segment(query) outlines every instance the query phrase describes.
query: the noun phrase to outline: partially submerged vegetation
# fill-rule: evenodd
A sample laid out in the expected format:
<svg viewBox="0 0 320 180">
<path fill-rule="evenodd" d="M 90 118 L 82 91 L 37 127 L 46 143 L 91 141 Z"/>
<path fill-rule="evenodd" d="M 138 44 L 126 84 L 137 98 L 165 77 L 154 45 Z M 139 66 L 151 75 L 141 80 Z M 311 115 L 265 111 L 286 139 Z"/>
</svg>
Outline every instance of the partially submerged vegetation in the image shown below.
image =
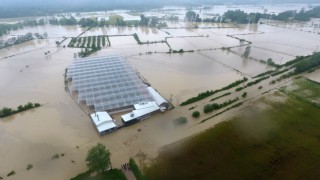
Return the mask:
<svg viewBox="0 0 320 180">
<path fill-rule="evenodd" d="M 68 47 L 77 48 L 101 48 L 109 45 L 109 42 L 107 36 L 87 36 L 85 37 L 76 37 L 72 38 L 69 44 L 68 43 Z"/>
<path fill-rule="evenodd" d="M 134 175 L 137 180 L 146 180 L 147 178 L 143 175 L 138 166 L 133 158 L 130 158 L 129 163 L 130 168 L 132 171 Z"/>
<path fill-rule="evenodd" d="M 229 179 L 236 177 L 240 177 L 244 179 L 289 179 L 292 177 L 303 177 L 308 180 L 320 176 L 318 169 L 320 165 L 319 153 L 320 147 L 318 134 L 320 127 L 320 113 L 319 109 L 294 98 L 290 97 L 287 101 L 281 102 L 265 99 L 261 99 L 261 102 L 266 104 L 269 108 L 259 111 L 256 106 L 252 106 L 244 111 L 241 116 L 236 117 L 202 133 L 178 144 L 173 146 L 169 146 L 163 151 L 150 167 L 145 169 L 146 176 L 150 179 Z M 176 151 L 178 146 L 184 151 Z M 280 94 L 280 98 L 287 98 Z M 189 163 L 185 162 L 187 158 Z"/>
<path fill-rule="evenodd" d="M 18 109 L 7 108 L 9 107 L 3 107 L 0 111 L 0 118 L 6 117 L 11 115 L 25 111 L 31 109 L 41 106 L 39 103 L 32 103 L 30 102 L 24 105 L 20 105 L 16 108 Z"/>
<path fill-rule="evenodd" d="M 198 96 L 194 97 L 191 98 L 181 103 L 180 106 L 184 106 L 201 100 L 213 95 L 219 92 L 220 92 L 230 89 L 239 85 L 247 81 L 248 80 L 245 76 L 242 80 L 238 80 L 232 83 L 227 86 L 217 90 L 213 91 L 214 90 L 203 92 L 204 93 L 199 93 Z"/>
<path fill-rule="evenodd" d="M 234 103 L 238 101 L 239 100 L 238 96 L 237 98 L 226 101 L 220 104 L 216 103 L 210 104 L 205 105 L 203 110 L 205 114 L 206 113 L 209 113 L 215 110 L 218 110 Z"/>
</svg>

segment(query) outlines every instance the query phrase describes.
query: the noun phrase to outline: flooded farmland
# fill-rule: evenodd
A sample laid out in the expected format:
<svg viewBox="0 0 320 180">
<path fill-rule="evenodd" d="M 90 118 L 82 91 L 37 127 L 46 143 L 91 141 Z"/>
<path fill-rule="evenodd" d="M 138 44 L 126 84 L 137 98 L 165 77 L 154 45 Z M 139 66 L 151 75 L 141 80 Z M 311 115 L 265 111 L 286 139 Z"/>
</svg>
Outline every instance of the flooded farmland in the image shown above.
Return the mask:
<svg viewBox="0 0 320 180">
<path fill-rule="evenodd" d="M 185 107 L 178 106 L 181 102 L 208 90 L 217 90 L 245 77 L 251 81 L 253 76 L 266 72 L 275 68 L 258 61 L 272 58 L 276 64 L 283 64 L 301 55 L 309 55 L 319 50 L 320 42 L 320 34 L 301 31 L 297 25 L 288 25 L 286 28 L 269 24 L 238 25 L 225 23 L 192 23 L 167 21 L 168 28 L 122 27 L 96 27 L 89 29 L 75 25 L 69 26 L 49 25 L 19 29 L 1 37 L 2 40 L 28 33 L 48 33 L 48 38 L 33 40 L 0 49 L 0 108 L 5 107 L 15 108 L 28 102 L 37 102 L 43 106 L 5 118 L 0 119 L 0 176 L 5 177 L 9 171 L 15 170 L 17 174 L 9 179 L 37 179 L 42 176 L 48 179 L 68 179 L 86 170 L 85 157 L 89 148 L 99 142 L 105 144 L 112 154 L 111 159 L 113 165 L 118 168 L 131 157 L 140 157 L 145 155 L 147 163 L 157 156 L 159 152 L 164 146 L 203 131 L 241 112 L 237 109 L 228 112 L 206 123 L 199 124 L 199 119 L 192 118 L 190 109 L 194 106 L 195 110 L 202 111 L 203 106 L 211 99 L 206 99 Z M 85 48 L 69 48 L 68 45 L 72 37 L 98 36 L 107 35 L 111 45 L 105 47 L 89 56 L 124 55 L 131 66 L 157 90 L 161 95 L 175 106 L 173 110 L 157 114 L 142 122 L 119 130 L 111 134 L 100 137 L 87 114 L 81 109 L 65 88 L 64 79 L 65 70 L 74 60 L 75 55 Z M 245 90 L 253 98 L 266 91 L 276 88 L 279 84 L 269 85 L 271 80 L 262 84 L 264 89 L 259 91 L 255 88 Z M 215 101 L 221 103 L 229 99 L 240 97 L 242 93 L 230 88 L 232 93 L 229 97 Z M 129 15 L 126 11 L 116 11 L 109 14 L 119 14 L 127 19 L 136 20 L 136 16 Z M 186 124 L 179 126 L 174 125 L 173 120 L 181 116 L 188 119 Z M 306 77 L 319 82 L 319 69 Z M 82 14 L 86 17 L 97 16 L 102 17 L 107 16 L 104 12 Z M 258 6 L 246 7 L 246 12 L 252 12 L 261 11 Z M 252 47 L 248 59 L 242 56 L 247 46 Z M 218 7 L 211 11 L 217 13 L 226 11 L 227 7 L 222 10 Z M 27 164 L 34 164 L 32 171 L 25 171 Z M 174 50 L 179 51 L 180 49 L 194 51 L 184 53 L 170 52 Z M 57 159 L 51 159 L 56 153 L 65 155 Z M 283 11 L 282 7 L 272 9 L 276 13 Z M 138 43 L 133 34 L 137 34 L 142 44 Z M 67 38 L 58 48 L 55 41 L 60 42 Z M 202 114 L 201 120 L 211 116 L 207 114 Z M 177 14 L 185 14 L 185 10 L 177 10 Z M 244 39 L 248 44 L 241 44 L 240 39 Z M 121 121 L 119 114 L 114 119 Z M 292 8 L 302 8 L 300 4 Z"/>
</svg>

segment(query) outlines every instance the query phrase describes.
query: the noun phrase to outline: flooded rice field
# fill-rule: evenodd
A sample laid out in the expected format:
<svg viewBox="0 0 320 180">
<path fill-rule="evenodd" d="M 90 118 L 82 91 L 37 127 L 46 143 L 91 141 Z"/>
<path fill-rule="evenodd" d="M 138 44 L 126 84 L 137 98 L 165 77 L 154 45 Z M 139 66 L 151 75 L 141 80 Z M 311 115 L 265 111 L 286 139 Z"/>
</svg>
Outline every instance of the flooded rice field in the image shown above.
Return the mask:
<svg viewBox="0 0 320 180">
<path fill-rule="evenodd" d="M 134 57 L 129 58 L 129 62 L 141 73 L 144 78 L 167 99 L 172 99 L 172 104 L 177 105 L 188 98 L 196 95 L 201 92 L 214 89 L 218 89 L 231 83 L 234 81 L 243 78 L 240 74 L 230 70 L 221 65 L 198 53 L 189 53 L 181 55 L 179 54 L 165 55 L 159 54 L 150 56 Z"/>
<path fill-rule="evenodd" d="M 277 64 L 283 64 L 298 55 L 308 55 L 319 48 L 320 42 L 319 35 L 291 29 L 265 25 L 252 25 L 235 27 L 234 25 L 205 23 L 197 25 L 201 28 L 185 29 L 181 27 L 191 27 L 195 24 L 168 22 L 169 28 L 164 29 L 125 27 L 93 28 L 87 32 L 85 28 L 77 26 L 43 26 L 28 28 L 10 32 L 5 38 L 16 36 L 30 32 L 35 33 L 48 33 L 48 39 L 30 41 L 6 48 L 0 50 L 0 107 L 15 107 L 28 102 L 37 102 L 44 106 L 5 118 L 0 120 L 0 176 L 4 178 L 9 171 L 15 170 L 17 174 L 10 179 L 37 179 L 45 175 L 47 179 L 68 179 L 86 170 L 84 159 L 89 148 L 99 142 L 104 143 L 111 152 L 111 160 L 114 167 L 119 167 L 131 157 L 137 157 L 146 155 L 149 160 L 158 155 L 159 151 L 163 146 L 202 131 L 234 115 L 237 111 L 226 113 L 207 123 L 201 124 L 195 119 L 191 118 L 191 112 L 188 107 L 177 106 L 183 101 L 204 91 L 218 89 L 246 76 L 254 76 L 273 68 L 254 60 L 240 57 L 245 48 L 237 39 L 226 35 L 232 35 L 252 42 L 249 57 L 266 60 L 271 57 Z M 171 101 L 177 108 L 162 114 L 156 114 L 147 120 L 102 137 L 98 135 L 89 118 L 71 97 L 65 89 L 63 74 L 73 60 L 74 54 L 80 52 L 81 48 L 56 47 L 55 41 L 61 41 L 65 37 L 78 37 L 84 31 L 84 36 L 110 35 L 111 46 L 102 49 L 90 56 L 103 56 L 115 54 L 125 55 L 132 66 L 156 89 L 167 99 Z M 166 39 L 173 50 L 189 50 L 208 49 L 203 51 L 197 51 L 193 53 L 178 53 L 168 54 L 170 47 L 165 43 L 159 43 L 138 45 L 132 34 L 136 33 L 142 42 L 159 41 Z M 188 118 L 188 123 L 179 127 L 174 125 L 173 120 L 183 115 Z M 319 82 L 319 70 L 310 74 L 309 78 Z M 212 49 L 232 46 L 232 52 Z M 57 153 L 64 153 L 62 158 L 51 160 L 52 156 Z M 248 90 L 249 94 L 258 95 L 262 92 L 255 90 Z M 28 163 L 35 165 L 31 171 L 25 171 Z M 242 95 L 236 92 L 229 97 L 233 98 Z M 189 37 L 177 38 L 181 36 L 204 36 L 202 37 Z M 70 38 L 61 45 L 68 45 Z M 269 82 L 265 81 L 263 85 L 267 87 Z M 202 104 L 196 109 L 201 111 Z M 129 36 L 111 36 L 113 35 L 131 35 Z M 211 115 L 201 115 L 205 118 Z M 115 119 L 120 120 L 118 114 Z M 86 14 L 90 17 L 95 14 Z M 208 103 L 206 99 L 202 103 Z M 48 55 L 43 54 L 50 51 Z M 117 13 L 127 13 L 121 11 Z M 177 27 L 182 29 L 172 29 Z"/>
<path fill-rule="evenodd" d="M 212 36 L 208 37 L 187 37 L 179 38 L 181 37 L 175 38 L 168 38 L 167 40 L 169 44 L 173 50 L 178 50 L 182 49 L 186 51 L 191 50 L 215 49 L 225 47 L 229 47 L 238 46 L 239 44 L 239 40 L 225 36 Z"/>
<path fill-rule="evenodd" d="M 137 27 L 105 27 L 101 28 L 92 28 L 88 31 L 81 35 L 82 37 L 87 36 L 107 35 L 112 36 L 131 35 L 135 33 L 139 36 L 140 41 L 145 42 L 150 41 L 161 41 L 166 39 L 164 38 L 168 36 L 168 35 L 162 31 L 155 28 Z"/>
</svg>

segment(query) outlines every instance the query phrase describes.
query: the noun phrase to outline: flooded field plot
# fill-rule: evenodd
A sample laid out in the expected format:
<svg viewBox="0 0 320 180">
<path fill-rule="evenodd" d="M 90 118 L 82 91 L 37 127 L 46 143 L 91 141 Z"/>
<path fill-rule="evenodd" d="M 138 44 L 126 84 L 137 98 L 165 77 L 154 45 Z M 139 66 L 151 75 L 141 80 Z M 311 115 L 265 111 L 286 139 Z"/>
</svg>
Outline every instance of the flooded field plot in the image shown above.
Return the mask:
<svg viewBox="0 0 320 180">
<path fill-rule="evenodd" d="M 241 25 L 238 27 L 225 27 L 227 28 L 222 27 L 206 29 L 199 29 L 200 32 L 203 31 L 210 34 L 225 35 L 230 35 L 245 34 L 260 33 L 262 33 L 258 31 L 257 25 Z"/>
<path fill-rule="evenodd" d="M 170 35 L 167 36 L 174 36 L 172 37 L 181 36 L 198 36 L 199 34 L 194 31 L 197 29 L 162 29 L 162 31 L 164 31 L 170 34 Z"/>
<path fill-rule="evenodd" d="M 137 44 L 137 42 L 134 38 L 133 36 L 118 36 L 116 37 L 109 37 L 111 47 L 112 46 L 118 46 L 129 45 L 133 45 Z"/>
<path fill-rule="evenodd" d="M 111 35 L 109 36 L 116 35 L 131 35 L 135 33 L 139 36 L 140 41 L 144 42 L 151 41 L 161 41 L 166 39 L 164 38 L 168 36 L 168 35 L 162 31 L 159 31 L 159 30 L 155 28 L 137 27 L 100 27 L 98 28 L 93 28 L 81 35 L 82 37 L 87 36 L 107 35 Z"/>
<path fill-rule="evenodd" d="M 239 40 L 234 39 L 226 36 L 213 36 L 209 37 L 194 37 L 174 38 L 168 38 L 167 40 L 170 45 L 172 49 L 177 50 L 183 49 L 184 50 L 195 50 L 210 49 L 226 47 L 237 46 L 239 45 Z"/>
<path fill-rule="evenodd" d="M 306 77 L 307 77 L 307 78 L 320 83 L 320 69 L 319 69 L 315 71 L 304 76 Z"/>
<path fill-rule="evenodd" d="M 243 73 L 244 74 L 252 77 L 267 71 L 273 69 L 273 68 L 267 65 L 254 60 L 247 59 L 229 52 L 220 50 L 217 50 L 213 51 L 204 51 L 200 53 L 213 60 L 213 61 L 217 61 L 222 63 L 222 64 L 226 65 Z"/>
<path fill-rule="evenodd" d="M 282 88 L 286 93 L 290 94 L 299 99 L 312 104 L 312 105 L 320 107 L 320 84 L 309 80 L 303 77 L 299 77 L 301 78 L 296 79 L 293 81 L 293 85 L 290 85 Z"/>
<path fill-rule="evenodd" d="M 20 35 L 24 35 L 30 32 L 33 33 L 37 33 L 42 34 L 46 32 L 48 34 L 48 38 L 60 38 L 65 36 L 66 37 L 74 37 L 80 34 L 86 30 L 86 28 L 83 28 L 79 26 L 69 26 L 49 25 L 43 25 L 45 26 L 27 27 L 15 31 L 11 31 L 8 35 L 4 36 L 1 37 L 4 39 L 9 39 L 7 38 L 14 37 Z"/>
<path fill-rule="evenodd" d="M 0 59 L 7 57 L 8 57 L 35 50 L 40 48 L 51 47 L 55 47 L 55 41 L 51 39 L 45 39 L 43 40 L 33 40 L 22 43 L 15 45 L 2 49 L 0 49 Z M 41 55 L 43 54 L 42 52 Z M 44 50 L 43 52 L 45 52 Z"/>
<path fill-rule="evenodd" d="M 295 56 L 279 53 L 269 50 L 251 46 L 251 51 L 250 49 L 249 57 L 251 57 L 258 60 L 262 60 L 267 61 L 268 58 L 270 58 L 277 64 L 283 64 L 296 58 L 295 57 Z M 245 47 L 237 47 L 235 48 L 230 49 L 238 54 L 241 55 L 245 52 Z"/>
<path fill-rule="evenodd" d="M 165 98 L 170 99 L 172 96 L 173 104 L 176 105 L 189 98 L 196 95 L 201 92 L 213 89 L 217 89 L 229 84 L 234 81 L 242 78 L 242 76 L 234 71 L 224 67 L 218 63 L 216 63 L 211 60 L 196 53 L 186 53 L 188 54 L 162 55 L 159 54 L 151 56 L 132 57 L 128 58 L 130 63 L 145 77 L 152 86 L 160 92 Z"/>
<path fill-rule="evenodd" d="M 320 36 L 314 34 L 287 29 L 271 26 L 267 27 L 267 25 L 261 25 L 261 31 L 266 32 L 262 34 L 239 35 L 235 36 L 252 42 L 252 46 L 254 46 L 263 49 L 293 56 L 308 55 L 315 51 L 319 48 L 320 44 Z M 260 31 L 260 25 L 259 28 Z"/>
<path fill-rule="evenodd" d="M 169 52 L 169 48 L 166 43 L 147 44 L 149 45 L 144 44 L 142 45 L 138 45 L 137 43 L 135 44 L 130 45 L 126 45 L 120 46 L 122 45 L 115 45 L 114 47 L 112 43 L 111 46 L 112 47 L 108 47 L 101 50 L 93 54 L 93 56 L 106 56 L 112 54 L 117 54 L 117 55 L 121 54 L 127 56 L 136 56 L 140 54 L 140 53 L 144 55 L 148 53 L 157 53 L 162 52 L 164 53 Z"/>
</svg>

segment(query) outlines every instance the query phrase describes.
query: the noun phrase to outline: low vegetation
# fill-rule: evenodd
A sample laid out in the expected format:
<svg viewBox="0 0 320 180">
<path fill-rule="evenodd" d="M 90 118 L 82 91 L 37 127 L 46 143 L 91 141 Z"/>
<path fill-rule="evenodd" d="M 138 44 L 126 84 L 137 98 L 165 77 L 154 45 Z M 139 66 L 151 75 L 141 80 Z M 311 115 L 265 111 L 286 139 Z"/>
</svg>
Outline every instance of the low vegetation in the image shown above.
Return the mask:
<svg viewBox="0 0 320 180">
<path fill-rule="evenodd" d="M 293 177 L 302 177 L 305 179 L 312 179 L 320 176 L 318 169 L 320 165 L 319 153 L 320 147 L 319 139 L 320 119 L 320 113 L 319 109 L 294 98 L 289 97 L 288 101 L 280 102 L 270 101 L 267 99 L 261 101 L 271 107 L 260 112 L 254 107 L 247 108 L 240 116 L 220 124 L 215 127 L 185 141 L 167 147 L 158 157 L 151 166 L 145 169 L 145 175 L 150 179 L 234 179 L 234 177 L 241 177 L 241 179 L 289 179 Z M 177 153 L 177 146 L 184 150 Z"/>
<path fill-rule="evenodd" d="M 101 48 L 107 46 L 105 45 L 109 45 L 109 42 L 106 41 L 109 39 L 105 37 L 107 36 L 89 36 L 85 37 L 76 37 L 72 38 L 69 44 L 68 43 L 68 47 L 75 48 Z"/>
<path fill-rule="evenodd" d="M 201 100 L 213 95 L 220 92 L 230 89 L 239 85 L 247 81 L 248 80 L 246 77 L 241 80 L 238 80 L 232 83 L 227 86 L 217 90 L 214 91 L 210 90 L 212 91 L 208 91 L 201 93 L 199 93 L 198 96 L 194 97 L 191 98 L 181 103 L 180 106 L 184 106 Z"/>
<path fill-rule="evenodd" d="M 236 99 L 232 99 L 224 102 L 220 104 L 216 103 L 210 104 L 206 104 L 203 109 L 204 113 L 209 113 L 213 111 L 214 110 L 218 110 L 236 102 L 240 99 L 238 98 L 234 98 Z"/>
<path fill-rule="evenodd" d="M 31 109 L 41 106 L 39 103 L 32 103 L 30 102 L 25 105 L 20 105 L 16 108 L 18 109 L 7 108 L 9 107 L 3 107 L 0 111 L 0 118 L 6 117 L 11 115 L 25 111 Z"/>
<path fill-rule="evenodd" d="M 187 123 L 187 118 L 185 117 L 180 117 L 178 118 L 173 120 L 174 124 L 177 125 L 181 125 Z"/>
<path fill-rule="evenodd" d="M 110 160 L 110 153 L 103 144 L 98 143 L 98 144 L 90 149 L 89 150 L 87 154 L 86 161 L 87 167 L 88 165 L 89 170 L 83 173 L 79 174 L 75 177 L 70 179 L 73 180 L 101 180 L 110 179 L 125 180 L 126 178 L 124 174 L 121 170 L 112 168 Z M 108 168 L 111 167 L 111 169 Z M 95 175 L 92 174 L 95 173 Z"/>
<path fill-rule="evenodd" d="M 200 112 L 199 111 L 195 111 L 192 113 L 192 117 L 197 118 L 200 116 Z"/>
<path fill-rule="evenodd" d="M 96 48 L 91 48 L 93 49 L 86 48 L 85 51 L 82 51 L 78 53 L 79 57 L 83 57 L 81 58 L 86 57 L 102 49 L 98 47 Z"/>
<path fill-rule="evenodd" d="M 143 175 L 138 166 L 133 158 L 130 158 L 129 163 L 130 168 L 134 175 L 137 180 L 146 180 L 147 178 Z"/>
<path fill-rule="evenodd" d="M 247 92 L 244 92 L 241 97 L 244 98 L 248 97 L 247 96 Z"/>
<path fill-rule="evenodd" d="M 26 168 L 27 171 L 31 170 L 33 167 L 33 165 L 32 164 L 28 164 Z"/>
<path fill-rule="evenodd" d="M 122 171 L 118 169 L 113 169 L 102 173 L 99 173 L 95 175 L 91 175 L 90 171 L 85 172 L 80 174 L 75 177 L 71 178 L 71 180 L 104 180 L 108 179 L 113 180 L 113 179 L 118 180 L 126 180 L 126 178 Z"/>
<path fill-rule="evenodd" d="M 12 176 L 16 174 L 14 170 L 13 170 L 7 174 L 7 177 Z"/>
</svg>

